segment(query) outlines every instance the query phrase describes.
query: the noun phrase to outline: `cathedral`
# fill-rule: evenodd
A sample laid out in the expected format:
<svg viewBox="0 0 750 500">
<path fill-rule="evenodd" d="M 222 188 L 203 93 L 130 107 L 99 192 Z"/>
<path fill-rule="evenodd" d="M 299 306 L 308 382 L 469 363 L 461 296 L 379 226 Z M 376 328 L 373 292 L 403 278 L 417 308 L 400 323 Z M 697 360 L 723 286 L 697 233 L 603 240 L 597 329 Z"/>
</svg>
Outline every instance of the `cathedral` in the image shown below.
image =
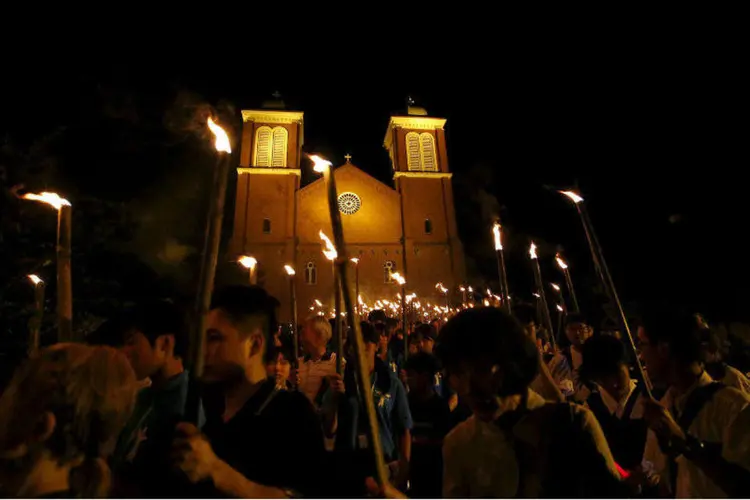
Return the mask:
<svg viewBox="0 0 750 500">
<path fill-rule="evenodd" d="M 367 305 L 383 299 L 394 300 L 400 289 L 390 275 L 397 271 L 406 278 L 406 294 L 416 293 L 421 301 L 442 304 L 446 298 L 435 286 L 440 282 L 453 291 L 465 278 L 464 254 L 457 232 L 451 179 L 444 128 L 446 119 L 428 116 L 424 109 L 411 106 L 404 115 L 390 117 L 383 143 L 389 154 L 393 170 L 393 185 L 384 184 L 357 167 L 348 155 L 344 164 L 333 169 L 338 191 L 338 207 L 341 212 L 348 257 L 360 259 L 356 264 L 352 262 L 349 277 L 353 292 L 358 275 L 360 296 Z M 283 266 L 290 265 L 296 270 L 297 307 L 299 319 L 309 316 L 313 310 L 331 313 L 333 300 L 333 281 L 332 264 L 322 253 L 320 230 L 333 237 L 323 177 L 301 186 L 301 167 L 311 168 L 311 162 L 303 156 L 304 112 L 279 109 L 242 110 L 243 124 L 235 206 L 234 227 L 230 245 L 230 259 L 248 255 L 257 258 L 257 282 L 281 301 L 280 319 L 289 320 L 290 286 Z"/>
</svg>

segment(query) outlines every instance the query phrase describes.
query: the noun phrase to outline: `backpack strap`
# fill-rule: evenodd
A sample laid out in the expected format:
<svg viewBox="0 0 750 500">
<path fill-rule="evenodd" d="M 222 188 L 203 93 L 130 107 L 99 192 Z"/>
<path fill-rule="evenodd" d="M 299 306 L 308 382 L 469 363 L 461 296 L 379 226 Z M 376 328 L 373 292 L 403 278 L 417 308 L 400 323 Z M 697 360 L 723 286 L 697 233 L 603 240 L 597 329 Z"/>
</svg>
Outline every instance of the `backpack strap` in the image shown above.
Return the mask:
<svg viewBox="0 0 750 500">
<path fill-rule="evenodd" d="M 677 423 L 687 435 L 690 426 L 706 403 L 710 401 L 715 394 L 726 386 L 719 382 L 713 382 L 704 386 L 694 389 L 692 393 L 688 396 L 684 409 L 677 419 Z"/>
<path fill-rule="evenodd" d="M 643 390 L 643 386 L 638 384 L 631 394 L 623 410 L 622 416 L 622 420 L 626 420 L 629 419 L 638 400 Z"/>
</svg>

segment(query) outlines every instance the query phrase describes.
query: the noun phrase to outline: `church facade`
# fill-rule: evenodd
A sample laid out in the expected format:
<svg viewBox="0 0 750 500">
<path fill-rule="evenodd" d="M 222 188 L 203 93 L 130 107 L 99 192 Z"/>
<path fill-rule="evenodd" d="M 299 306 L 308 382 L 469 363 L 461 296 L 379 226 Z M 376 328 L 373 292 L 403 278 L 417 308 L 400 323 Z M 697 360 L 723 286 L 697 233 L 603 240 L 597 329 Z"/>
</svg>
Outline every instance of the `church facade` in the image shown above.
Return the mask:
<svg viewBox="0 0 750 500">
<path fill-rule="evenodd" d="M 385 185 L 354 165 L 349 158 L 334 170 L 348 256 L 359 258 L 358 264 L 351 263 L 350 282 L 353 293 L 358 273 L 360 295 L 367 305 L 383 299 L 394 301 L 401 288 L 392 280 L 391 273 L 398 272 L 406 278 L 406 293 L 417 293 L 422 303 L 444 304 L 446 298 L 435 287 L 440 282 L 453 291 L 465 278 L 464 252 L 458 237 L 444 128 L 446 119 L 429 117 L 422 108 L 409 108 L 407 115 L 390 117 L 384 140 L 393 168 L 393 185 Z M 323 254 L 319 230 L 333 238 L 323 177 L 305 186 L 301 185 L 301 167 L 311 168 L 311 162 L 303 157 L 304 117 L 302 112 L 274 109 L 242 110 L 243 123 L 233 231 L 230 246 L 230 259 L 247 254 L 256 258 L 258 283 L 281 301 L 280 319 L 289 320 L 290 286 L 283 266 L 290 265 L 296 270 L 297 307 L 300 320 L 319 310 L 329 315 L 333 302 L 333 265 Z"/>
</svg>

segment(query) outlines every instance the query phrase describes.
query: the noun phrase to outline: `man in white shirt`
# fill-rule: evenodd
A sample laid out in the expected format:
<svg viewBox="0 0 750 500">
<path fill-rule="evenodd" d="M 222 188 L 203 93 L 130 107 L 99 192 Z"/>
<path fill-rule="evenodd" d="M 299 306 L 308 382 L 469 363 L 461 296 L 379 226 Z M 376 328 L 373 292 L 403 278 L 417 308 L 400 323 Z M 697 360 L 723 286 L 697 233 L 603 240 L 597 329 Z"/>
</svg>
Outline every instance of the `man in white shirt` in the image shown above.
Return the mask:
<svg viewBox="0 0 750 500">
<path fill-rule="evenodd" d="M 739 370 L 728 364 L 724 361 L 728 350 L 719 336 L 715 331 L 711 331 L 706 324 L 703 337 L 704 361 L 706 370 L 713 379 L 721 382 L 729 387 L 733 387 L 750 396 L 750 380 Z"/>
<path fill-rule="evenodd" d="M 299 366 L 297 379 L 299 391 L 303 393 L 313 404 L 318 409 L 321 405 L 323 396 L 327 388 L 327 379 L 336 374 L 336 354 L 329 351 L 327 346 L 332 336 L 332 329 L 328 320 L 322 316 L 314 316 L 305 321 L 300 337 L 305 355 L 299 359 Z"/>
<path fill-rule="evenodd" d="M 701 327 L 695 317 L 682 311 L 661 307 L 645 312 L 638 330 L 638 340 L 642 356 L 649 374 L 654 382 L 669 387 L 661 402 L 648 401 L 644 415 L 650 428 L 644 457 L 654 464 L 661 477 L 661 488 L 679 498 L 745 496 L 750 490 L 750 397 L 736 389 L 715 383 L 704 370 L 702 364 Z"/>
<path fill-rule="evenodd" d="M 578 371 L 583 360 L 581 350 L 583 343 L 593 335 L 593 329 L 581 314 L 572 313 L 567 316 L 565 330 L 566 336 L 570 343 L 570 347 L 560 349 L 549 363 L 549 371 L 565 397 L 582 403 L 588 395 L 588 390 L 579 378 Z"/>
<path fill-rule="evenodd" d="M 626 496 L 628 492 L 621 480 L 601 429 L 592 413 L 582 406 L 568 403 L 547 404 L 540 396 L 528 388 L 538 371 L 538 350 L 517 321 L 498 308 L 478 308 L 463 311 L 448 322 L 443 328 L 437 350 L 452 386 L 475 414 L 452 430 L 444 440 L 443 453 L 444 463 L 443 496 L 447 498 L 568 497 L 603 497 Z"/>
</svg>

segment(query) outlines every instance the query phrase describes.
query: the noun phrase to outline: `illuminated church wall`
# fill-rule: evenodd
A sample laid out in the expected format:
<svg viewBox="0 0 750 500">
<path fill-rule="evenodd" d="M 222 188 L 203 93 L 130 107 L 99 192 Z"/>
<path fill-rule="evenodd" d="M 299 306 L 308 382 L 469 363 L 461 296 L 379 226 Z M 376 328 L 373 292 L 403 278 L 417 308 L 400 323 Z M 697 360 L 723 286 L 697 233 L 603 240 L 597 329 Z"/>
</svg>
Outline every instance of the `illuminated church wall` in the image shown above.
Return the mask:
<svg viewBox="0 0 750 500">
<path fill-rule="evenodd" d="M 451 183 L 442 128 L 446 120 L 422 116 L 392 117 L 384 142 L 394 166 L 394 186 L 389 186 L 370 176 L 349 160 L 334 169 L 349 257 L 359 257 L 360 293 L 369 304 L 378 299 L 394 300 L 399 287 L 388 281 L 388 268 L 406 275 L 408 293 L 417 292 L 424 302 L 444 303 L 434 286 L 438 281 L 452 287 L 464 279 L 463 251 L 456 232 Z M 333 287 L 331 264 L 321 253 L 320 229 L 332 238 L 324 181 L 319 179 L 304 187 L 300 186 L 300 154 L 304 133 L 302 112 L 247 110 L 243 112 L 244 122 L 230 258 L 251 254 L 259 260 L 258 282 L 282 302 L 281 320 L 289 320 L 289 289 L 283 266 L 291 263 L 297 271 L 298 316 L 302 319 L 311 314 L 310 308 L 316 298 L 330 311 Z M 355 275 L 353 265 L 350 280 L 353 288 Z"/>
</svg>

